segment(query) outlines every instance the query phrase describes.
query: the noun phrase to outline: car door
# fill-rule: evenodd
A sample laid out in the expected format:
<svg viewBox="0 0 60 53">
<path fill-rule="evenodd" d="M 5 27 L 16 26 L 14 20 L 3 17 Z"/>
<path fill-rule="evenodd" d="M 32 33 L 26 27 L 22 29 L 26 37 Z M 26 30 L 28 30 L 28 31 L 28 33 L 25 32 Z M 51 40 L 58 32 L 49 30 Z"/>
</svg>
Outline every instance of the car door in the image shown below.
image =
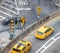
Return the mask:
<svg viewBox="0 0 60 53">
<path fill-rule="evenodd" d="M 49 31 L 51 30 L 47 29 L 45 32 L 45 35 L 46 37 L 49 36 L 50 31 L 49 33 Z"/>
<path fill-rule="evenodd" d="M 22 53 L 26 53 L 26 46 L 24 46 L 22 50 Z"/>
<path fill-rule="evenodd" d="M 52 32 L 52 29 L 48 28 L 50 29 L 47 29 L 45 33 L 48 38 L 49 34 L 50 36 Z"/>
<path fill-rule="evenodd" d="M 31 47 L 29 43 L 27 45 L 27 49 L 25 50 L 29 51 L 30 47 Z"/>
<path fill-rule="evenodd" d="M 49 31 L 49 35 L 53 34 L 52 33 L 52 29 L 50 27 Z"/>
</svg>

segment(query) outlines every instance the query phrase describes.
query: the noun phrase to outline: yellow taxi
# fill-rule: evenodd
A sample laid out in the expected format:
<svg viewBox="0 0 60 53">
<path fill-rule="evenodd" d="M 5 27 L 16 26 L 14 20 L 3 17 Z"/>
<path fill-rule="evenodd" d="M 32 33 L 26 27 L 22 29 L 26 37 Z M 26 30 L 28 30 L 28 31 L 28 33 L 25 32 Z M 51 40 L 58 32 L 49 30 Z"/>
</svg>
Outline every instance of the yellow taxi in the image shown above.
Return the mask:
<svg viewBox="0 0 60 53">
<path fill-rule="evenodd" d="M 47 37 L 53 33 L 54 29 L 53 27 L 49 26 L 43 26 L 39 28 L 36 32 L 35 37 L 41 39 L 46 39 L 46 37 Z"/>
<path fill-rule="evenodd" d="M 22 40 L 18 42 L 12 49 L 11 53 L 28 53 L 28 52 L 30 49 L 32 45 L 29 41 L 24 41 Z"/>
</svg>

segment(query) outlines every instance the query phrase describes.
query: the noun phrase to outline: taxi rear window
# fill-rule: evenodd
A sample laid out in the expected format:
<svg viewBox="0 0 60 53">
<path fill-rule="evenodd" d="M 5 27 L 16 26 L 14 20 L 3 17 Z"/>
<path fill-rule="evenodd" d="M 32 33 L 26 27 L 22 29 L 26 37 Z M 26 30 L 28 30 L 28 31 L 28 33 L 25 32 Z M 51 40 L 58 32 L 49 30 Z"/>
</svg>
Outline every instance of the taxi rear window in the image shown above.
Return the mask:
<svg viewBox="0 0 60 53">
<path fill-rule="evenodd" d="M 49 32 L 49 31 L 53 29 L 50 28 L 46 30 L 45 33 Z"/>
<path fill-rule="evenodd" d="M 25 46 L 23 45 L 25 44 L 18 42 L 17 47 L 18 48 L 21 46 Z"/>
<path fill-rule="evenodd" d="M 13 48 L 14 51 L 19 52 L 20 52 L 20 50 Z"/>
<path fill-rule="evenodd" d="M 37 31 L 38 34 L 43 34 L 43 32 Z"/>
</svg>

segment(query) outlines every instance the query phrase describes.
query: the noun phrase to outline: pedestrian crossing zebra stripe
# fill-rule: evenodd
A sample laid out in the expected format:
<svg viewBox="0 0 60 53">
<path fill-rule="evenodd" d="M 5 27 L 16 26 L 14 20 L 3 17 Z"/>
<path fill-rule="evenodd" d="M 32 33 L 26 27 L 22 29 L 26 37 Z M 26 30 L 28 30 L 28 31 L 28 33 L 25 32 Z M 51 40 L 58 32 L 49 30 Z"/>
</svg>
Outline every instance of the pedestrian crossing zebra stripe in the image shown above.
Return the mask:
<svg viewBox="0 0 60 53">
<path fill-rule="evenodd" d="M 18 13 L 16 12 L 15 12 L 9 9 L 2 6 L 0 6 L 0 7 L 5 9 L 16 14 Z"/>
</svg>

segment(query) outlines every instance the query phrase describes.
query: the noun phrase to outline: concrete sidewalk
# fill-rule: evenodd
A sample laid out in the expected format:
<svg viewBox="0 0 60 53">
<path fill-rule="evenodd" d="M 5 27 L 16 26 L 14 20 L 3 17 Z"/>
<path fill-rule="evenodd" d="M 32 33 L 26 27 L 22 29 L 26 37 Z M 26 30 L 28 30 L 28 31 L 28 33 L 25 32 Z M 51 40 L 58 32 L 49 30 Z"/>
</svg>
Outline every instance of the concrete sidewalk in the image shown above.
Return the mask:
<svg viewBox="0 0 60 53">
<path fill-rule="evenodd" d="M 0 33 L 0 50 L 6 46 L 11 40 L 9 40 L 10 35 L 8 31 L 7 31 Z M 19 34 L 24 31 L 20 30 L 15 30 L 15 36 L 19 35 Z"/>
</svg>

